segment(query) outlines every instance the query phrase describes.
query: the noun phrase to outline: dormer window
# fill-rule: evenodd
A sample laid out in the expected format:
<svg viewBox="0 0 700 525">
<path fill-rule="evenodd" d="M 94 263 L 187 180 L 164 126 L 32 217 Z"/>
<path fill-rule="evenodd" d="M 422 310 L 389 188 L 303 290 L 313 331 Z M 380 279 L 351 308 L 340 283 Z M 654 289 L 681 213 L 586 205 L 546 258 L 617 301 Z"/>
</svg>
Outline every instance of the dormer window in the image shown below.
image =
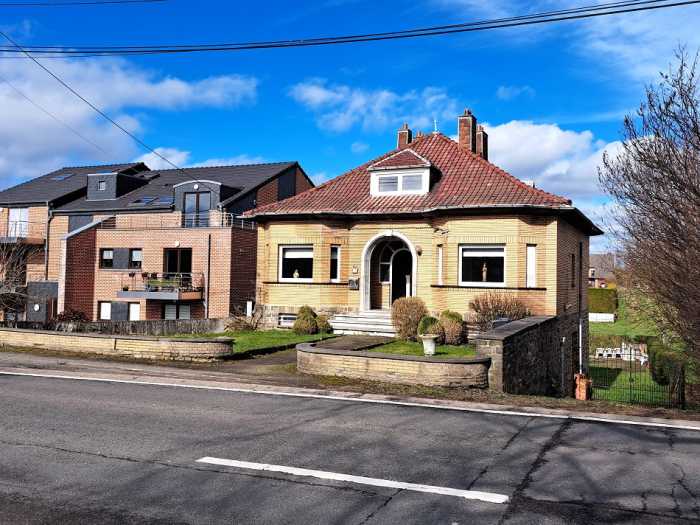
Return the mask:
<svg viewBox="0 0 700 525">
<path fill-rule="evenodd" d="M 99 181 L 98 182 L 98 191 L 105 191 L 106 189 L 106 181 L 102 180 L 101 180 Z"/>
<path fill-rule="evenodd" d="M 371 175 L 370 192 L 372 196 L 415 195 L 423 195 L 429 192 L 431 163 L 410 149 L 405 149 L 376 163 L 368 168 Z"/>
</svg>

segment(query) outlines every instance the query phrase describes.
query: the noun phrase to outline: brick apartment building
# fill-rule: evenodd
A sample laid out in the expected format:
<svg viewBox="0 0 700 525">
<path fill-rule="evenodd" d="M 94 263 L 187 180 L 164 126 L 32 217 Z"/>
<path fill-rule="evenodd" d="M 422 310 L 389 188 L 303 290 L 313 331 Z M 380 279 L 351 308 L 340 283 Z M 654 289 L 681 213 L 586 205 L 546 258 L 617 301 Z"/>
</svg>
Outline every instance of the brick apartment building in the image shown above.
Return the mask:
<svg viewBox="0 0 700 525">
<path fill-rule="evenodd" d="M 223 318 L 255 298 L 257 231 L 253 222 L 236 219 L 237 215 L 258 205 L 269 204 L 311 188 L 313 184 L 296 161 L 281 163 L 160 170 L 151 170 L 143 163 L 64 168 L 0 192 L 0 241 L 6 254 L 14 247 L 24 247 L 21 272 L 24 299 L 0 314 L 4 318 L 43 322 L 64 311 L 80 311 L 91 320 L 136 320 L 190 318 Z"/>
</svg>

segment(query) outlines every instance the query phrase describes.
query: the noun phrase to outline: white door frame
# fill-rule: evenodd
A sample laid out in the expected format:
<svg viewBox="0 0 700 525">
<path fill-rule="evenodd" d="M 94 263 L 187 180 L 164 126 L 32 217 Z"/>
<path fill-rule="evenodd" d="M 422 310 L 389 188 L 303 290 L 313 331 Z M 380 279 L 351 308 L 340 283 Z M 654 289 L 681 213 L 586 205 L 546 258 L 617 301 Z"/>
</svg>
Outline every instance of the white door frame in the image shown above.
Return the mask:
<svg viewBox="0 0 700 525">
<path fill-rule="evenodd" d="M 394 237 L 404 242 L 412 257 L 411 292 L 411 296 L 415 296 L 417 288 L 417 254 L 414 245 L 406 236 L 399 232 L 392 230 L 387 230 L 374 236 L 365 244 L 362 254 L 361 277 L 360 276 L 361 286 L 360 311 L 366 311 L 371 309 L 370 290 L 371 292 L 371 260 L 372 254 L 379 241 L 390 237 Z"/>
</svg>

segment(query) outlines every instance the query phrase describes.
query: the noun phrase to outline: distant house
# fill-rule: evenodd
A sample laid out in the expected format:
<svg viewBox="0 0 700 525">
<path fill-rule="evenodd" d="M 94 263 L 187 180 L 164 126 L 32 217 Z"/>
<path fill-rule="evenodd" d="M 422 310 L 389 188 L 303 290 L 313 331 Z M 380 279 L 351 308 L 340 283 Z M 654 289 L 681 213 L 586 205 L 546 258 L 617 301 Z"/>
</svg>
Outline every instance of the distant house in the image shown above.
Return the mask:
<svg viewBox="0 0 700 525">
<path fill-rule="evenodd" d="M 589 258 L 589 263 L 588 286 L 592 288 L 607 288 L 615 279 L 614 270 L 616 266 L 616 261 L 615 254 L 611 253 L 603 253 L 601 254 L 591 254 Z"/>
<path fill-rule="evenodd" d="M 309 305 L 320 313 L 336 315 L 330 320 L 335 330 L 377 333 L 392 331 L 388 310 L 397 298 L 419 296 L 434 314 L 448 308 L 467 315 L 470 301 L 486 292 L 513 295 L 526 304 L 535 315 L 551 315 L 560 318 L 560 341 L 572 348 L 578 348 L 579 321 L 587 334 L 587 280 L 589 237 L 603 233 L 568 199 L 531 187 L 488 161 L 488 137 L 473 115 L 467 111 L 458 118 L 458 140 L 437 132 L 415 137 L 407 125 L 398 131 L 396 148 L 326 183 L 279 202 L 249 210 L 245 216 L 258 222 L 257 299 L 269 324 L 288 324 L 301 305 Z"/>
</svg>

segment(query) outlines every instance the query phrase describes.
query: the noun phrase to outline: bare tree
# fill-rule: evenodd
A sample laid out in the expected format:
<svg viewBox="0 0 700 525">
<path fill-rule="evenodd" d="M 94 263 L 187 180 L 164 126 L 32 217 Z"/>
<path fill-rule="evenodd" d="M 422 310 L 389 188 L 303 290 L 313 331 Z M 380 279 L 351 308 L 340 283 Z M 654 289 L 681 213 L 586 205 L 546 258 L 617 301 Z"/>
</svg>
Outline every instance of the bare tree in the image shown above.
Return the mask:
<svg viewBox="0 0 700 525">
<path fill-rule="evenodd" d="M 28 298 L 26 285 L 27 269 L 27 261 L 43 248 L 18 242 L 0 242 L 0 311 L 6 316 L 8 312 L 14 312 L 22 309 Z"/>
<path fill-rule="evenodd" d="M 617 210 L 614 220 L 614 233 L 618 239 L 625 283 L 636 297 L 647 297 L 645 311 L 667 335 L 681 339 L 696 361 L 700 361 L 700 104 L 697 74 L 698 56 L 691 58 L 682 48 L 676 55 L 677 63 L 662 75 L 659 84 L 647 86 L 645 100 L 634 116 L 627 116 L 624 122 L 622 151 L 613 158 L 606 155 L 599 173 L 601 185 L 616 200 Z"/>
</svg>

